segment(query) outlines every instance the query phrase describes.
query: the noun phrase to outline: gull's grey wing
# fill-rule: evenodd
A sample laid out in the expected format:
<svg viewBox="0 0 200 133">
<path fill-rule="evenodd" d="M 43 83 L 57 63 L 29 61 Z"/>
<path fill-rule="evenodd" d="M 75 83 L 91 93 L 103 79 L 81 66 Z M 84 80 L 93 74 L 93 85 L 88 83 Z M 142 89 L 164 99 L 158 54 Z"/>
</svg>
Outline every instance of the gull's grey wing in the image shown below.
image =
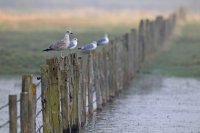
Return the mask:
<svg viewBox="0 0 200 133">
<path fill-rule="evenodd" d="M 53 44 L 48 47 L 51 49 L 56 50 L 60 51 L 58 50 L 63 50 L 66 46 L 66 42 L 63 40 L 59 40 L 53 43 Z"/>
<path fill-rule="evenodd" d="M 102 39 L 97 40 L 97 44 L 100 44 L 104 42 L 105 41 L 107 40 L 104 38 L 100 38 Z"/>
<path fill-rule="evenodd" d="M 94 47 L 93 44 L 87 44 L 83 46 L 82 49 L 85 50 L 89 50 L 93 48 Z"/>
<path fill-rule="evenodd" d="M 74 41 L 70 42 L 69 47 L 70 48 L 75 46 L 76 45 L 72 42 Z"/>
</svg>

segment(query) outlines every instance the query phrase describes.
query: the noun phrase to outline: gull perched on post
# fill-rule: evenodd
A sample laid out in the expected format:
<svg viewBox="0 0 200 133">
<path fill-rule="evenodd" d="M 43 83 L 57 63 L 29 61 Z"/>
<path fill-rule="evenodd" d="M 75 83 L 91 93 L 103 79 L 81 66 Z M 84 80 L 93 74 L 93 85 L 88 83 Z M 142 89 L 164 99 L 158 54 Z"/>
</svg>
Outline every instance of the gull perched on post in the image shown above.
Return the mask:
<svg viewBox="0 0 200 133">
<path fill-rule="evenodd" d="M 104 36 L 98 40 L 97 41 L 97 46 L 101 46 L 105 45 L 109 43 L 109 39 L 107 34 L 104 34 Z"/>
<path fill-rule="evenodd" d="M 83 52 L 89 52 L 96 49 L 97 47 L 97 42 L 95 41 L 92 42 L 88 44 L 85 44 L 85 45 L 79 48 L 77 49 L 79 49 Z"/>
<path fill-rule="evenodd" d="M 50 45 L 47 49 L 43 50 L 44 51 L 48 51 L 46 52 L 51 51 L 61 51 L 61 58 L 62 56 L 62 50 L 65 50 L 69 47 L 70 43 L 69 35 L 73 33 L 70 31 L 66 31 L 63 39 L 55 41 L 55 42 Z"/>
<path fill-rule="evenodd" d="M 78 43 L 78 39 L 77 38 L 73 38 L 70 42 L 69 47 L 68 45 L 68 49 L 70 49 L 71 50 L 76 48 Z"/>
</svg>

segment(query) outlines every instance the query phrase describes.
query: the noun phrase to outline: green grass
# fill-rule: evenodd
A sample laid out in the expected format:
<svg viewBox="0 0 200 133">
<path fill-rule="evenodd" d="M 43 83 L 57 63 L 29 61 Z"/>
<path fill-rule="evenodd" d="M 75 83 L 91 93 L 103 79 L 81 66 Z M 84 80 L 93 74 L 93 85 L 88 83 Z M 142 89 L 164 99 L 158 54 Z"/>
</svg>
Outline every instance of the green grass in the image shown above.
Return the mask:
<svg viewBox="0 0 200 133">
<path fill-rule="evenodd" d="M 15 75 L 27 73 L 38 74 L 40 70 L 40 65 L 45 63 L 45 60 L 50 57 L 60 54 L 61 53 L 55 52 L 49 53 L 41 51 L 48 47 L 50 43 L 63 37 L 65 31 L 67 30 L 66 27 L 47 27 L 41 28 L 36 27 L 34 30 L 34 27 L 18 28 L 15 29 L 9 28 L 6 24 L 2 25 L 1 23 L 0 28 L 0 75 L 9 75 L 7 74 Z M 114 27 L 111 26 L 107 27 L 74 27 L 70 29 L 76 34 L 72 36 L 77 37 L 80 45 L 90 42 L 101 37 L 104 33 L 108 33 L 112 39 L 113 38 L 129 31 L 130 27 Z"/>
<path fill-rule="evenodd" d="M 169 50 L 165 51 L 155 58 L 152 62 L 147 64 L 142 68 L 141 72 L 146 73 L 156 73 L 168 76 L 189 77 L 200 77 L 200 23 L 190 22 L 181 27 L 181 32 L 168 43 L 171 43 L 171 46 Z"/>
</svg>

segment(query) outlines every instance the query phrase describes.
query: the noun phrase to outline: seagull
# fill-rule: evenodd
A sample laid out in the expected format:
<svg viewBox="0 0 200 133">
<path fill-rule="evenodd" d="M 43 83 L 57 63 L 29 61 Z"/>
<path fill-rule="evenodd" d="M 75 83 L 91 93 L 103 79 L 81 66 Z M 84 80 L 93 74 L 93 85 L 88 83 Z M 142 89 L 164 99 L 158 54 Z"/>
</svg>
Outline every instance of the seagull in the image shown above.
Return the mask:
<svg viewBox="0 0 200 133">
<path fill-rule="evenodd" d="M 43 50 L 44 51 L 48 52 L 49 51 L 61 51 L 61 58 L 62 56 L 62 50 L 66 50 L 69 46 L 70 45 L 69 34 L 73 34 L 72 33 L 71 31 L 66 31 L 63 39 L 55 41 L 55 42 L 50 45 L 47 49 Z"/>
<path fill-rule="evenodd" d="M 109 43 L 109 39 L 107 34 L 104 34 L 104 36 L 98 40 L 97 41 L 97 46 L 101 46 L 105 45 Z"/>
<path fill-rule="evenodd" d="M 79 49 L 83 52 L 89 52 L 96 49 L 97 47 L 97 43 L 98 42 L 94 41 L 93 42 L 86 44 L 83 46 L 79 48 L 77 49 Z"/>
<path fill-rule="evenodd" d="M 78 39 L 77 38 L 73 38 L 70 42 L 69 47 L 68 45 L 68 49 L 73 50 L 71 49 L 75 49 L 78 43 Z"/>
</svg>

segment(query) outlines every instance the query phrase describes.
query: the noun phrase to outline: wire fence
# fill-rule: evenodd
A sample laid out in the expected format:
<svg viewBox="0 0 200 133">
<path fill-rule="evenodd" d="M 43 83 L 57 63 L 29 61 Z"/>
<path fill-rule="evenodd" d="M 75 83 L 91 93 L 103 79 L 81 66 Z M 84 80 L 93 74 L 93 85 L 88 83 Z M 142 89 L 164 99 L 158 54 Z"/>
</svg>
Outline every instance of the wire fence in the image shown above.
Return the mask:
<svg viewBox="0 0 200 133">
<path fill-rule="evenodd" d="M 7 103 L 6 104 L 1 106 L 0 109 L 1 110 L 2 110 L 10 105 Z"/>
<path fill-rule="evenodd" d="M 8 120 L 0 124 L 0 129 L 4 128 L 8 126 L 10 122 L 10 120 Z M 9 107 L 9 102 L 8 102 L 5 104 L 0 106 L 0 111 L 7 109 L 8 111 Z M 42 112 L 42 109 L 41 109 L 36 113 L 36 117 L 35 115 L 36 119 Z M 36 105 L 37 107 L 37 103 L 41 98 L 41 93 L 36 99 Z M 40 80 L 39 82 L 35 84 L 36 88 L 40 86 L 41 82 Z M 19 115 L 21 114 L 17 115 L 16 119 L 18 120 L 18 118 L 19 120 L 21 115 Z M 20 102 L 20 98 L 18 98 L 16 102 L 19 103 Z M 40 131 L 43 125 L 38 128 L 39 130 L 36 132 Z"/>
</svg>

